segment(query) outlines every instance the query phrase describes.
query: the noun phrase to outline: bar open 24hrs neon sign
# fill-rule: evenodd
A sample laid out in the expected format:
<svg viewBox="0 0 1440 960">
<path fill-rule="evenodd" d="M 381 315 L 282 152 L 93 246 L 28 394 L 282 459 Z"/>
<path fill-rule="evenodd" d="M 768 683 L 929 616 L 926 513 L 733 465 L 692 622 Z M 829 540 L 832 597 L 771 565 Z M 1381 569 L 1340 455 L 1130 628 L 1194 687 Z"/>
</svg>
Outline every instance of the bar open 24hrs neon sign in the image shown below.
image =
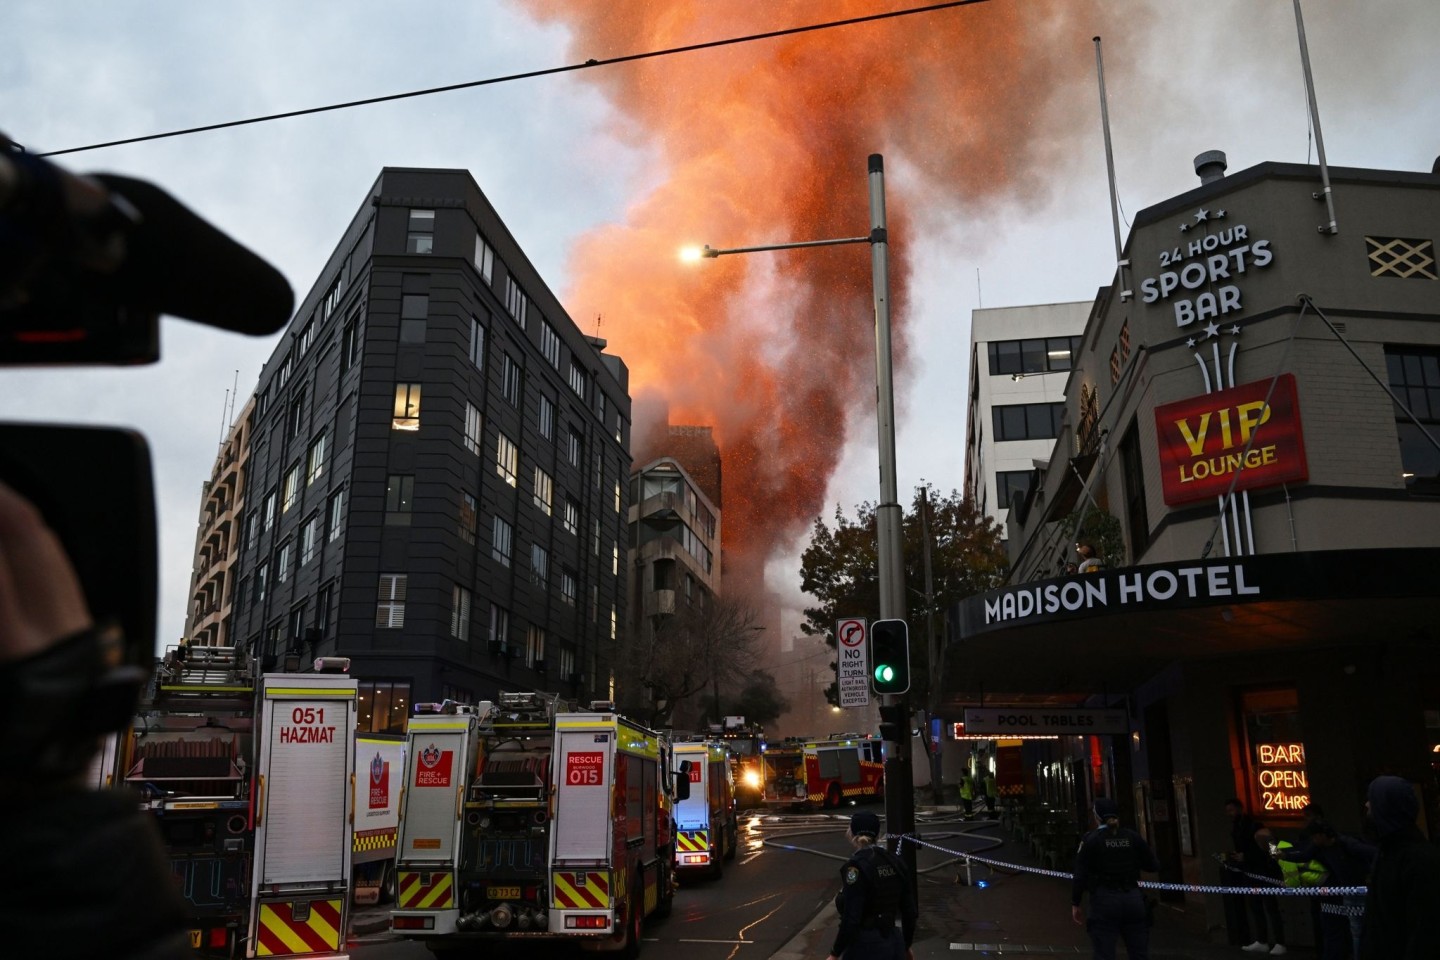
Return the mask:
<svg viewBox="0 0 1440 960">
<path fill-rule="evenodd" d="M 1262 808 L 1268 811 L 1297 813 L 1310 803 L 1303 742 L 1283 743 L 1263 743 L 1255 745 L 1256 770 L 1255 775 Z"/>
</svg>

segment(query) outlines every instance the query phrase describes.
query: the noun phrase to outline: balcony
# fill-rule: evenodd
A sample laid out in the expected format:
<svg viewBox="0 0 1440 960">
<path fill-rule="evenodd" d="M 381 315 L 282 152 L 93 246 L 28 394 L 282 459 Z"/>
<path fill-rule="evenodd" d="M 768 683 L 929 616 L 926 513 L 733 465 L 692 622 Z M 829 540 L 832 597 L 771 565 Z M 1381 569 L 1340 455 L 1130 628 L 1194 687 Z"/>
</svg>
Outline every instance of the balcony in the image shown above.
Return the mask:
<svg viewBox="0 0 1440 960">
<path fill-rule="evenodd" d="M 676 610 L 676 591 L 672 589 L 662 589 L 648 592 L 643 596 L 644 612 L 645 616 L 672 615 Z"/>
</svg>

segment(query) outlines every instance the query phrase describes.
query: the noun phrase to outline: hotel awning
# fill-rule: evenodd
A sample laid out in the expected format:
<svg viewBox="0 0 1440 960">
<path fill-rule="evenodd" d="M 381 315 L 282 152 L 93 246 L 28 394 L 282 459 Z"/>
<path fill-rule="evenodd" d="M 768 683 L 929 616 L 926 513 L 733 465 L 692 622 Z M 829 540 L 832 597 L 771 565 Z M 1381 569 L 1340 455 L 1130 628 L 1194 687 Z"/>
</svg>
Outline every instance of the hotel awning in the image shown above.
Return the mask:
<svg viewBox="0 0 1440 960">
<path fill-rule="evenodd" d="M 1440 629 L 1440 594 L 1432 572 L 1440 567 L 1440 548 L 1270 554 L 1130 567 L 1021 584 L 969 598 L 951 609 L 942 689 L 947 712 L 979 701 L 1018 702 L 1119 692 L 1145 681 L 1173 662 L 1363 643 L 1370 640 L 1435 640 Z"/>
</svg>

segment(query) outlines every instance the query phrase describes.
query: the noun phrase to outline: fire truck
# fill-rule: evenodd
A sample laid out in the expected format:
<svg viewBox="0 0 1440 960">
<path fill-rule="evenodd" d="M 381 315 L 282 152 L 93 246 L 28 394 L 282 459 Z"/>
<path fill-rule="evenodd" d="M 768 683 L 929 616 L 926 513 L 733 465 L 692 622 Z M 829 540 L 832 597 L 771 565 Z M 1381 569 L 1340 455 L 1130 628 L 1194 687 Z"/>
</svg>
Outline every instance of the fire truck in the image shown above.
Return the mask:
<svg viewBox="0 0 1440 960">
<path fill-rule="evenodd" d="M 356 738 L 355 770 L 357 782 L 355 811 L 352 836 L 353 899 L 356 904 L 371 904 L 394 901 L 396 883 L 395 858 L 398 831 L 400 794 L 404 774 L 405 738 L 366 733 Z"/>
<path fill-rule="evenodd" d="M 725 742 L 712 740 L 676 742 L 673 748 L 676 773 L 689 781 L 689 796 L 675 805 L 677 867 L 682 872 L 702 869 L 718 880 L 723 874 L 723 861 L 734 859 L 738 843 L 737 816 L 731 758 Z"/>
<path fill-rule="evenodd" d="M 348 917 L 356 682 L 347 676 L 348 660 L 321 657 L 312 673 L 259 673 L 242 648 L 184 646 L 168 651 L 120 749 L 124 783 L 139 791 L 141 803 L 156 819 L 176 881 L 189 907 L 189 943 L 201 956 L 342 958 Z"/>
<path fill-rule="evenodd" d="M 835 809 L 846 801 L 881 798 L 884 792 L 883 741 L 856 735 L 842 735 L 822 740 L 786 740 L 782 745 L 770 745 L 762 755 L 763 801 L 768 806 L 788 806 L 794 809 L 811 806 Z"/>
<path fill-rule="evenodd" d="M 391 929 L 441 952 L 500 939 L 537 938 L 570 941 L 587 950 L 638 953 L 644 919 L 669 912 L 675 889 L 674 797 L 689 795 L 689 781 L 673 779 L 669 743 L 663 736 L 616 714 L 611 703 L 595 703 L 589 712 L 565 712 L 552 694 L 504 693 L 498 703 L 426 705 L 410 718 L 397 868 L 400 883 Z"/>
<path fill-rule="evenodd" d="M 766 745 L 763 729 L 760 725 L 747 723 L 743 716 L 726 716 L 718 733 L 730 750 L 737 805 L 741 808 L 757 807 L 761 805 L 763 797 L 763 777 L 761 767 L 761 757 Z"/>
</svg>

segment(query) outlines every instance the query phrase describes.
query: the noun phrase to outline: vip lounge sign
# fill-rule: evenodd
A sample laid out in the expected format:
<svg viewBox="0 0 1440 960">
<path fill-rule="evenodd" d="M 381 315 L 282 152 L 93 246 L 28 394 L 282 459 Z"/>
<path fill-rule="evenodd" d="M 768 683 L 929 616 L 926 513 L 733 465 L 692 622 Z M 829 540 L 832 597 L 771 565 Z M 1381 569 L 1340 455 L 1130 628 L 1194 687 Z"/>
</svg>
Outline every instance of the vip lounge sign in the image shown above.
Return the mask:
<svg viewBox="0 0 1440 960">
<path fill-rule="evenodd" d="M 1308 476 L 1294 375 L 1283 374 L 1273 383 L 1268 379 L 1158 407 L 1154 410 L 1165 504 L 1173 506 L 1223 495 L 1234 485 L 1235 492 L 1307 480 Z"/>
</svg>

